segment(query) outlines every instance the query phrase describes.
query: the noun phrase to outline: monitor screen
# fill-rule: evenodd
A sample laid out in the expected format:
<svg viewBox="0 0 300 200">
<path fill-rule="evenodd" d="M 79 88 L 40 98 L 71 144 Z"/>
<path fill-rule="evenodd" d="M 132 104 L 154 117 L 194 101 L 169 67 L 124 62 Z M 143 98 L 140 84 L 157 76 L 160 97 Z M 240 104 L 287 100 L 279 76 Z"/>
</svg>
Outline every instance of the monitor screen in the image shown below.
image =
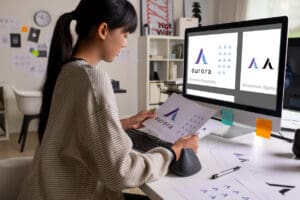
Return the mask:
<svg viewBox="0 0 300 200">
<path fill-rule="evenodd" d="M 288 42 L 287 58 L 286 69 L 285 87 L 284 90 L 284 108 L 297 111 L 300 111 L 300 55 L 300 38 L 290 38 L 289 37 Z"/>
<path fill-rule="evenodd" d="M 235 109 L 235 115 L 240 111 L 244 111 L 280 118 L 282 109 L 283 88 L 285 68 L 287 29 L 287 17 L 270 18 L 230 23 L 187 29 L 185 35 L 184 75 L 183 94 L 185 97 L 209 104 L 217 105 L 220 110 L 224 107 Z M 255 126 L 255 120 L 252 119 L 250 124 Z M 235 116 L 235 122 L 240 117 Z"/>
</svg>

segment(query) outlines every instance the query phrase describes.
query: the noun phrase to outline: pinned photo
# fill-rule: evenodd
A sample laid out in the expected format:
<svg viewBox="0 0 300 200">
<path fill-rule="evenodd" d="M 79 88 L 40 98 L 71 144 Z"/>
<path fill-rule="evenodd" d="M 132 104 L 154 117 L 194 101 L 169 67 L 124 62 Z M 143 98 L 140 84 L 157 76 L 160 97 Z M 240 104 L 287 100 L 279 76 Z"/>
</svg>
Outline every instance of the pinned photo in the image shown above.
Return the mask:
<svg viewBox="0 0 300 200">
<path fill-rule="evenodd" d="M 10 36 L 10 43 L 12 48 L 20 48 L 21 46 L 21 35 L 18 33 L 11 33 Z"/>
<path fill-rule="evenodd" d="M 28 39 L 28 41 L 37 42 L 38 42 L 40 33 L 40 29 L 32 28 L 30 28 Z"/>
<path fill-rule="evenodd" d="M 40 50 L 32 48 L 29 49 L 29 50 L 31 54 L 35 57 L 47 57 L 47 51 L 45 50 Z"/>
</svg>

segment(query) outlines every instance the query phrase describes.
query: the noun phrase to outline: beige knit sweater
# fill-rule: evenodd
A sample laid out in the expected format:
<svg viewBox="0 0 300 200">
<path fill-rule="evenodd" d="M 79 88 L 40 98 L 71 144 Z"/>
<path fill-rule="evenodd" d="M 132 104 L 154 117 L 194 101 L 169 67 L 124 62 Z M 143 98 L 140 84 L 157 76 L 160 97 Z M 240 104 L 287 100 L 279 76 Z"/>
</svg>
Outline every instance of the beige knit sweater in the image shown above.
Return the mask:
<svg viewBox="0 0 300 200">
<path fill-rule="evenodd" d="M 58 200 L 118 199 L 122 199 L 122 189 L 136 187 L 146 182 L 157 180 L 166 174 L 173 155 L 169 150 L 162 148 L 155 148 L 144 155 L 132 150 L 132 142 L 122 128 L 109 76 L 98 66 L 91 66 L 82 60 L 77 60 L 63 66 L 55 88 L 48 122 L 42 144 L 35 154 L 32 168 L 22 187 L 18 200 L 35 200 L 39 199 Z"/>
</svg>

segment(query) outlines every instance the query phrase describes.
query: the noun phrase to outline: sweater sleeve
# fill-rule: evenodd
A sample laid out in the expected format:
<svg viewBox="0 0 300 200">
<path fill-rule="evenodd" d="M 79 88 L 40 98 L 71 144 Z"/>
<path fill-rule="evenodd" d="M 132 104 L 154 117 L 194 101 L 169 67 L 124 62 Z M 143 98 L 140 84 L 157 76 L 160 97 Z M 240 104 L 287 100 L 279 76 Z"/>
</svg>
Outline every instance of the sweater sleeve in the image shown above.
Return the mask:
<svg viewBox="0 0 300 200">
<path fill-rule="evenodd" d="M 132 143 L 130 139 L 124 131 L 121 125 L 114 96 L 110 83 L 110 79 L 106 76 L 101 76 L 101 80 L 92 79 L 94 82 L 91 88 L 86 90 L 85 101 L 85 106 L 80 106 L 79 113 L 81 124 L 78 129 L 78 146 L 81 158 L 89 170 L 93 174 L 107 187 L 113 191 L 119 191 L 125 188 L 132 187 L 136 187 L 146 182 L 154 181 L 163 176 L 167 173 L 170 163 L 173 158 L 173 153 L 164 148 L 156 148 L 144 154 L 132 150 Z"/>
</svg>

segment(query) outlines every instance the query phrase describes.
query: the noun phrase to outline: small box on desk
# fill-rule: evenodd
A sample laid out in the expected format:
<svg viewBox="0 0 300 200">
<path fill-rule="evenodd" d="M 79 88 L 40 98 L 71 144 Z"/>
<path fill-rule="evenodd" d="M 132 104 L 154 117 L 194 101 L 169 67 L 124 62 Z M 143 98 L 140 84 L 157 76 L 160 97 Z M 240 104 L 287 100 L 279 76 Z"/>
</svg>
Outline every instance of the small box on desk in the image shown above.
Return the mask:
<svg viewBox="0 0 300 200">
<path fill-rule="evenodd" d="M 188 18 L 186 18 L 182 17 L 178 19 L 176 23 L 176 35 L 181 36 L 179 37 L 184 37 L 185 31 L 186 28 L 197 27 L 198 27 L 199 21 L 199 19 L 197 18 L 192 18 L 194 17 Z"/>
</svg>

